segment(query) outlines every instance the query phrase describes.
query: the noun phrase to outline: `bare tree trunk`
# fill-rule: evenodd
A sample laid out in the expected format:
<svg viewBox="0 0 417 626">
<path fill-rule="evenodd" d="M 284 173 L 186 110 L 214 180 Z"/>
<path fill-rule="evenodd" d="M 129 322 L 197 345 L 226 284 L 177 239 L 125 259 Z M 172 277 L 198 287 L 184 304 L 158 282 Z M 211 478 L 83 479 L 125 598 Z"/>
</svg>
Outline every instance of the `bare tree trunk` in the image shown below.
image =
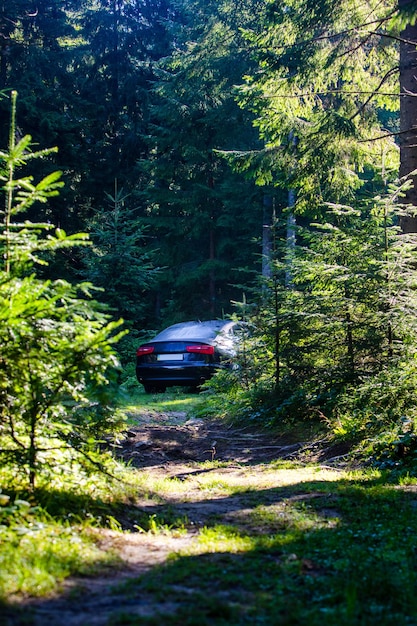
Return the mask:
<svg viewBox="0 0 417 626">
<path fill-rule="evenodd" d="M 293 258 L 296 242 L 296 222 L 293 210 L 296 200 L 296 195 L 294 190 L 290 189 L 288 193 L 288 203 L 289 213 L 287 219 L 287 232 L 286 236 L 287 246 L 287 265 L 285 283 L 287 287 L 292 285 L 293 277 Z"/>
<path fill-rule="evenodd" d="M 215 271 L 211 268 L 209 276 L 209 284 L 210 306 L 210 311 L 212 316 L 216 315 L 215 314 L 216 306 L 216 280 Z M 211 226 L 209 237 L 210 237 L 209 246 L 210 249 L 209 254 L 210 261 L 215 261 L 215 239 L 214 230 Z"/>
<path fill-rule="evenodd" d="M 37 471 L 36 469 L 37 459 L 37 431 L 36 433 L 37 420 L 36 411 L 32 409 L 32 413 L 30 421 L 29 448 L 28 451 L 29 475 L 29 481 L 30 489 L 33 491 L 35 487 L 35 483 Z"/>
<path fill-rule="evenodd" d="M 265 194 L 263 200 L 263 214 L 262 237 L 262 276 L 267 279 L 271 278 L 272 274 L 271 262 L 272 258 L 272 247 L 271 230 L 273 227 L 273 201 L 270 195 Z"/>
<path fill-rule="evenodd" d="M 275 277 L 274 284 L 274 305 L 275 321 L 274 344 L 275 372 L 275 389 L 278 391 L 280 383 L 281 375 L 280 359 L 281 355 L 281 340 L 280 305 L 279 292 L 278 285 L 278 281 Z"/>
<path fill-rule="evenodd" d="M 289 187 L 288 194 L 288 209 L 287 226 L 286 243 L 287 265 L 285 283 L 287 287 L 291 287 L 293 279 L 293 257 L 296 244 L 296 222 L 294 213 L 294 209 L 296 202 L 296 191 Z M 298 142 L 298 138 L 294 134 L 292 130 L 289 135 L 289 139 L 294 161 L 296 161 L 297 157 L 296 153 Z M 296 167 L 295 162 L 293 167 Z"/>
<path fill-rule="evenodd" d="M 409 24 L 401 34 L 400 55 L 400 160 L 400 177 L 408 176 L 412 172 L 417 169 L 417 42 L 417 24 L 411 25 Z M 417 232 L 417 217 L 411 216 L 402 217 L 401 225 L 404 233 Z M 417 176 L 412 176 L 413 186 L 406 194 L 405 202 L 417 207 Z M 410 0 L 399 0 L 398 5 L 400 9 L 410 6 Z"/>
</svg>

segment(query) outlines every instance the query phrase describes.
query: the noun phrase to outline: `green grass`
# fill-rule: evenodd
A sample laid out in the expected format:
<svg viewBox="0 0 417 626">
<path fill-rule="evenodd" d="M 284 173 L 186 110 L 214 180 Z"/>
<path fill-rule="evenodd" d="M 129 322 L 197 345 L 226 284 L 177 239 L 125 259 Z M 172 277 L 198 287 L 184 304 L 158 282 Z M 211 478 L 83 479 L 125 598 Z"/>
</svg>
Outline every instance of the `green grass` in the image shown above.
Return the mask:
<svg viewBox="0 0 417 626">
<path fill-rule="evenodd" d="M 107 626 L 137 625 L 153 626 L 157 624 L 195 626 L 306 624 L 314 626 L 417 624 L 417 518 L 415 514 L 417 495 L 412 479 L 405 479 L 403 485 L 390 484 L 377 472 L 358 472 L 351 474 L 315 468 L 261 466 L 254 473 L 247 466 L 230 475 L 226 468 L 204 465 L 205 473 L 190 476 L 181 482 L 167 478 L 155 482 L 139 473 L 130 473 L 131 486 L 105 485 L 104 478 L 91 478 L 80 484 L 78 493 L 39 491 L 37 495 L 41 506 L 31 506 L 29 502 L 10 500 L 2 493 L 0 540 L 0 601 L 15 595 L 43 596 L 48 594 L 66 577 L 75 573 L 82 574 L 117 566 L 117 558 L 98 549 L 92 527 L 111 526 L 121 532 L 123 519 L 149 535 L 179 536 L 188 529 L 200 505 L 220 501 L 225 507 L 222 514 L 208 512 L 195 540 L 186 550 L 172 556 L 165 565 L 152 568 L 146 575 L 128 583 L 121 591 L 132 599 L 145 597 L 154 608 L 152 615 L 136 617 L 115 611 Z M 128 504 L 134 493 L 154 500 L 155 508 L 146 515 Z M 189 518 L 180 512 L 183 502 L 189 505 Z"/>
<path fill-rule="evenodd" d="M 138 388 L 130 391 L 125 398 L 122 408 L 128 416 L 130 425 L 147 422 L 149 421 L 149 413 L 154 419 L 158 420 L 158 415 L 166 413 L 174 413 L 169 420 L 175 424 L 179 424 L 194 416 L 205 402 L 204 395 L 196 394 L 187 394 L 183 388 L 177 387 L 168 390 L 164 393 L 146 394 L 141 385 L 138 384 Z M 146 415 L 140 415 L 145 409 Z"/>
<path fill-rule="evenodd" d="M 119 562 L 115 555 L 101 551 L 95 544 L 87 523 L 82 526 L 74 525 L 55 519 L 39 506 L 33 506 L 27 501 L 14 499 L 0 507 L 0 601 L 17 595 L 37 597 L 47 595 L 56 589 L 60 582 L 72 574 L 85 574 L 101 572 Z"/>
</svg>

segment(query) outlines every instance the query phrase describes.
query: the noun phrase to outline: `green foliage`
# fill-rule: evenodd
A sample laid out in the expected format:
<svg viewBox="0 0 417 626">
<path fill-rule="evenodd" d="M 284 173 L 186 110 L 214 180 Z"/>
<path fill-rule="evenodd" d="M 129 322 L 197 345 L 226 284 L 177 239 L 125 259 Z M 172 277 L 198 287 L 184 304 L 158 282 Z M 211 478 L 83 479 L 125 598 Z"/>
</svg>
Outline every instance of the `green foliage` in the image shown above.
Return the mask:
<svg viewBox="0 0 417 626">
<path fill-rule="evenodd" d="M 328 205 L 322 221 L 297 228 L 297 244 L 292 251 L 288 248 L 285 237 L 285 225 L 278 218 L 274 225 L 273 255 L 270 260 L 271 276 L 263 279 L 259 288 L 252 295 L 252 303 L 237 303 L 241 318 L 249 321 L 250 334 L 244 342 L 244 358 L 238 358 L 236 370 L 218 373 L 207 385 L 210 412 L 216 411 L 216 405 L 220 404 L 222 415 L 232 419 L 277 428 L 296 424 L 300 420 L 325 426 L 336 439 L 342 439 L 357 447 L 360 455 L 366 454 L 375 461 L 379 458 L 392 458 L 395 463 L 411 465 L 415 462 L 413 440 L 404 445 L 401 459 L 396 453 L 397 447 L 393 443 L 401 434 L 399 427 L 405 419 L 415 421 L 415 369 L 417 312 L 415 262 L 415 235 L 404 236 L 398 229 L 399 200 L 404 192 L 404 185 L 397 184 L 390 187 L 386 194 L 364 201 L 355 208 L 338 204 Z M 216 403 L 216 394 L 221 394 L 221 403 Z"/>
<path fill-rule="evenodd" d="M 46 480 L 44 487 L 36 491 L 36 506 L 33 495 L 24 491 L 20 492 L 17 476 L 11 478 L 12 485 L 0 493 L 0 561 L 2 565 L 0 572 L 0 600 L 6 601 L 15 596 L 45 597 L 57 590 L 62 581 L 72 575 L 96 575 L 118 565 L 118 557 L 111 551 L 106 552 L 99 548 L 93 529 L 101 526 L 120 528 L 112 516 L 115 510 L 111 502 L 112 485 L 99 474 L 87 479 L 74 463 L 71 469 L 67 468 L 67 480 L 61 476 L 59 470 Z M 5 469 L 3 465 L 1 481 L 5 480 Z M 61 482 L 61 488 L 56 487 Z M 73 483 L 69 488 L 72 477 Z"/>
<path fill-rule="evenodd" d="M 111 309 L 115 317 L 122 317 L 130 326 L 149 315 L 146 296 L 155 277 L 156 271 L 151 264 L 151 255 L 148 249 L 146 230 L 142 220 L 138 217 L 138 210 L 129 206 L 129 195 L 118 189 L 116 180 L 114 195 L 108 195 L 106 207 L 97 211 L 94 217 L 87 223 L 92 245 L 84 249 L 82 256 L 85 267 L 83 273 L 93 284 L 103 290 L 102 298 Z"/>
<path fill-rule="evenodd" d="M 119 418 L 110 407 L 117 382 L 117 361 L 113 347 L 120 337 L 120 322 L 109 321 L 109 317 L 92 298 L 93 286 L 87 282 L 73 285 L 63 280 L 40 280 L 35 273 L 35 262 L 44 261 L 42 254 L 85 242 L 85 235 L 68 237 L 61 229 L 52 237 L 48 234 L 49 228 L 39 224 L 13 222 L 14 215 L 22 212 L 39 198 L 44 200 L 56 192 L 58 175 L 50 175 L 37 185 L 28 184 L 29 178 L 16 178 L 15 171 L 43 153 L 30 153 L 31 140 L 27 136 L 15 145 L 15 109 L 16 97 L 14 93 L 12 104 L 12 116 L 9 149 L 0 155 L 8 175 L 4 190 L 6 200 L 3 214 L 4 228 L 0 241 L 5 265 L 0 270 L 0 311 L 2 352 L 0 362 L 0 449 L 2 456 L 25 472 L 32 487 L 41 468 L 47 470 L 74 455 L 83 457 L 93 463 L 100 463 L 94 455 L 99 435 L 115 429 Z"/>
<path fill-rule="evenodd" d="M 387 171 L 398 168 L 398 152 L 390 135 L 381 128 L 380 111 L 398 109 L 398 86 L 396 82 L 397 47 L 390 35 L 390 18 L 392 14 L 392 3 L 384 2 L 371 9 L 366 3 L 328 2 L 318 12 L 315 0 L 301 4 L 295 0 L 284 6 L 269 2 L 259 18 L 264 27 L 258 34 L 248 31 L 247 36 L 257 58 L 259 71 L 247 77 L 246 84 L 240 90 L 240 105 L 255 111 L 255 122 L 265 146 L 263 153 L 230 155 L 239 169 L 250 171 L 260 184 L 274 184 L 286 188 L 290 186 L 297 191 L 297 211 L 314 215 L 324 202 L 351 202 L 354 191 L 362 187 L 361 173 L 368 167 L 374 168 L 378 155 L 386 154 Z"/>
<path fill-rule="evenodd" d="M 398 374 L 401 369 L 409 372 L 413 389 L 416 342 L 415 235 L 402 235 L 399 226 L 410 209 L 400 205 L 409 188 L 407 182 L 394 182 L 398 169 L 398 151 L 388 130 L 397 129 L 393 112 L 399 107 L 395 68 L 398 63 L 397 34 L 397 7 L 386 1 L 370 8 L 366 3 L 301 3 L 295 0 L 284 6 L 269 1 L 259 19 L 265 28 L 245 33 L 258 63 L 258 71 L 248 76 L 238 95 L 241 106 L 252 111 L 264 148 L 254 151 L 235 150 L 221 153 L 236 170 L 268 188 L 274 208 L 266 270 L 252 298 L 256 306 L 250 317 L 255 330 L 250 355 L 255 374 L 250 384 L 244 367 L 236 372 L 233 381 L 218 380 L 231 396 L 233 405 L 223 410 L 239 416 L 238 405 L 242 405 L 242 417 L 277 426 L 284 420 L 308 419 L 314 415 L 336 430 L 342 412 L 347 438 L 355 442 L 365 438 L 369 415 L 378 414 L 378 396 L 365 392 L 386 378 L 392 392 L 374 426 L 382 440 L 390 441 L 392 427 L 403 415 L 405 386 Z M 287 190 L 287 203 L 272 187 Z"/>
<path fill-rule="evenodd" d="M 96 207 L 104 206 L 106 191 L 110 193 L 115 176 L 129 190 L 138 183 L 134 164 L 146 154 L 145 136 L 149 119 L 149 91 L 155 60 L 170 53 L 171 41 L 167 34 L 167 25 L 175 14 L 170 0 L 136 0 L 132 2 L 81 2 L 70 0 L 64 4 L 51 0 L 43 0 L 35 7 L 28 7 L 19 0 L 11 0 L 1 10 L 2 35 L 6 54 L 2 55 L 0 67 L 0 89 L 17 89 L 20 95 L 19 101 L 21 133 L 32 135 L 42 145 L 57 145 L 59 149 L 59 168 L 64 170 L 68 183 L 62 193 L 63 204 L 53 201 L 46 207 L 37 207 L 37 219 L 50 220 L 70 232 L 85 230 L 85 219 L 93 217 Z M 41 166 L 35 163 L 32 171 L 35 175 Z M 0 103 L 4 115 L 8 106 Z M 0 131 L 1 145 L 6 143 Z"/>
<path fill-rule="evenodd" d="M 256 27 L 256 12 L 261 3 L 249 0 L 232 7 L 229 2 L 211 3 L 198 1 L 179 3 L 185 15 L 183 28 L 177 33 L 178 24 L 173 24 L 176 46 L 173 54 L 161 60 L 153 90 L 152 123 L 148 158 L 138 163 L 140 176 L 148 182 L 140 197 L 146 201 L 145 218 L 150 227 L 148 233 L 153 237 L 160 272 L 156 297 L 159 307 L 158 313 L 167 323 L 193 318 L 221 317 L 230 307 L 230 299 L 239 297 L 241 291 L 233 285 L 245 283 L 252 264 L 252 254 L 258 248 L 252 237 L 259 229 L 262 195 L 252 181 L 245 181 L 231 171 L 215 150 L 237 146 L 248 147 L 257 140 L 251 122 L 251 115 L 241 111 L 235 102 L 234 85 L 251 64 L 240 31 L 241 25 Z"/>
<path fill-rule="evenodd" d="M 17 594 L 35 597 L 45 596 L 54 591 L 59 583 L 70 575 L 75 573 L 83 575 L 90 574 L 115 563 L 115 558 L 99 550 L 86 533 L 82 534 L 72 528 L 54 522 L 47 516 L 28 512 L 22 519 L 0 528 L 1 545 L 0 556 L 2 565 L 0 579 L 0 601 Z M 22 511 L 23 505 L 18 503 L 18 507 Z"/>
<path fill-rule="evenodd" d="M 6 325 L 15 327 L 21 314 L 29 345 L 41 344 L 44 354 L 60 351 L 51 338 L 54 332 L 67 332 L 74 315 L 81 316 L 80 333 L 94 320 L 106 326 L 104 310 L 91 302 L 75 313 L 79 290 L 100 298 L 134 331 L 118 344 L 126 388 L 134 384 L 133 343 L 144 330 L 193 317 L 222 316 L 245 290 L 252 310 L 240 316 L 254 327 L 234 370 L 220 373 L 210 385 L 217 394 L 229 389 L 231 412 L 268 424 L 322 413 L 328 419 L 342 411 L 346 393 L 354 398 L 360 415 L 366 386 L 384 374 L 401 390 L 392 372 L 409 367 L 415 351 L 414 237 L 397 236 L 406 209 L 397 207 L 406 187 L 386 187 L 397 178 L 399 152 L 390 133 L 398 131 L 398 37 L 411 15 L 388 0 L 373 6 L 348 0 L 341 3 L 291 0 L 284 5 L 274 1 L 168 1 L 67 3 L 64 8 L 44 1 L 35 12 L 22 11 L 21 0 L 13 0 L 0 9 L 7 54 L 1 55 L 0 87 L 21 87 L 22 126 L 9 134 L 9 148 L 1 154 L 6 197 L 3 288 L 6 301 L 13 295 L 17 310 L 3 313 Z M 56 196 L 62 185 L 60 174 L 50 172 L 50 150 L 35 150 L 27 130 L 42 141 L 58 143 L 71 201 L 63 210 Z M 58 281 L 57 249 L 66 263 L 66 276 L 78 274 L 104 290 L 98 295 L 87 282 L 75 288 Z M 262 225 L 271 235 L 271 258 L 255 259 Z M 23 348 L 3 331 L 11 354 L 17 351 L 13 375 L 24 366 Z M 42 315 L 29 301 L 32 290 L 52 325 L 49 335 L 41 323 Z M 17 175 L 15 170 L 27 163 L 47 174 Z M 85 235 L 70 235 L 81 221 L 94 243 L 86 247 Z M 295 247 L 289 247 L 287 221 L 296 220 Z M 250 291 L 248 287 L 263 260 L 265 272 Z M 276 213 L 271 221 L 264 207 L 268 195 Z M 34 272 L 40 264 L 47 281 L 38 284 Z M 33 378 L 54 394 L 35 367 Z M 110 191 L 116 176 L 125 191 Z M 99 375 L 91 360 L 79 361 Z M 150 269 L 151 259 L 161 269 L 155 276 Z M 391 411 L 400 416 L 401 400 Z M 47 221 L 61 225 L 56 231 Z"/>
<path fill-rule="evenodd" d="M 358 457 L 374 464 L 381 468 L 401 473 L 407 471 L 413 475 L 416 471 L 417 460 L 416 451 L 416 434 L 417 418 L 415 400 L 417 375 L 415 357 L 406 361 L 402 360 L 395 366 L 387 368 L 355 386 L 347 386 L 339 396 L 330 425 L 337 440 L 354 442 L 356 444 Z"/>
</svg>

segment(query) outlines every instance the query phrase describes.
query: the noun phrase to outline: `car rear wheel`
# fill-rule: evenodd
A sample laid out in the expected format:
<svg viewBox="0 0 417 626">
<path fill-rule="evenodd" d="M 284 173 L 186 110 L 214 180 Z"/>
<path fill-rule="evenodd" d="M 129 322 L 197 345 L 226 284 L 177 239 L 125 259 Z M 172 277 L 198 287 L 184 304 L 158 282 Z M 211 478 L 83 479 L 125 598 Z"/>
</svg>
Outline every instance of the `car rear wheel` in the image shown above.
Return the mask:
<svg viewBox="0 0 417 626">
<path fill-rule="evenodd" d="M 158 393 L 164 393 L 166 390 L 166 386 L 162 385 L 154 384 L 144 384 L 144 387 L 145 393 L 149 394 Z"/>
<path fill-rule="evenodd" d="M 187 391 L 191 394 L 197 394 L 201 392 L 201 386 L 199 385 L 195 385 L 188 387 Z"/>
</svg>

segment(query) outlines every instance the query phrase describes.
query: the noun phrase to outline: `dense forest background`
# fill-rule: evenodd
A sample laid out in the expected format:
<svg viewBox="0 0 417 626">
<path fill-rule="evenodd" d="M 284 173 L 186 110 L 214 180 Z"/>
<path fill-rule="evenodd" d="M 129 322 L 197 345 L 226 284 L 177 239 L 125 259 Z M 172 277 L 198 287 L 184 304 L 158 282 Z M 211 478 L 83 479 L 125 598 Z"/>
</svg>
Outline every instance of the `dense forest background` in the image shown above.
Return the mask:
<svg viewBox="0 0 417 626">
<path fill-rule="evenodd" d="M 173 321 L 221 316 L 231 310 L 230 300 L 239 297 L 258 266 L 260 249 L 256 241 L 262 234 L 262 190 L 234 172 L 214 150 L 251 149 L 259 142 L 251 123 L 253 115 L 240 109 L 232 91 L 252 65 L 240 28 L 255 26 L 261 3 L 224 6 L 220 3 L 186 3 L 165 1 L 58 2 L 10 2 L 2 4 L 0 90 L 17 89 L 19 133 L 30 134 L 41 147 L 58 146 L 58 153 L 49 167 L 64 171 L 65 187 L 58 198 L 44 207 L 37 206 L 30 217 L 48 220 L 69 232 L 89 231 L 96 247 L 86 255 L 67 255 L 59 260 L 68 275 L 84 275 L 106 289 L 104 299 L 135 329 L 154 329 Z M 10 104 L 5 98 L 1 103 L 2 118 L 8 120 Z M 8 128 L 6 123 L 2 124 L 2 146 L 6 145 Z"/>
<path fill-rule="evenodd" d="M 95 297 L 108 306 L 115 320 L 122 318 L 128 332 L 118 346 L 123 365 L 131 364 L 138 338 L 176 321 L 236 315 L 248 321 L 252 331 L 239 373 L 213 384 L 243 390 L 239 403 L 252 417 L 272 411 L 271 422 L 285 415 L 320 415 L 337 420 L 341 435 L 366 426 L 415 418 L 416 309 L 415 291 L 416 195 L 413 183 L 417 164 L 415 120 L 416 15 L 415 2 L 291 1 L 231 0 L 9 0 L 0 5 L 1 145 L 8 145 L 11 90 L 17 90 L 16 139 L 29 135 L 36 146 L 59 148 L 30 164 L 34 180 L 59 169 L 65 184 L 58 195 L 27 207 L 26 220 L 53 224 L 70 235 L 88 232 L 92 246 L 61 246 L 39 271 L 44 281 L 60 277 L 72 283 L 83 279 L 103 289 Z M 361 414 L 360 427 L 350 419 L 353 414 Z"/>
</svg>

